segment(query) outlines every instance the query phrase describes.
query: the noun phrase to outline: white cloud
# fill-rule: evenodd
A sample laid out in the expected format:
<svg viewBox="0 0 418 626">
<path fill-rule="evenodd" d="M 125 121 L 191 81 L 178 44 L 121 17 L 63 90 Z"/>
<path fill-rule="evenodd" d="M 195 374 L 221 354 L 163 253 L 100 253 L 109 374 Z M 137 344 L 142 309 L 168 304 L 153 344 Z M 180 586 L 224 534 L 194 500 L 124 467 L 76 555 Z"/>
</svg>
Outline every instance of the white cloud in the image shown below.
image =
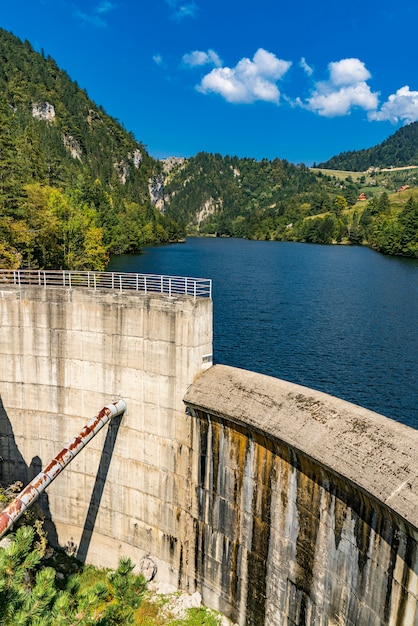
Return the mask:
<svg viewBox="0 0 418 626">
<path fill-rule="evenodd" d="M 367 84 L 363 82 L 356 85 L 344 86 L 337 90 L 331 89 L 327 89 L 322 85 L 320 89 L 315 92 L 312 97 L 308 99 L 307 108 L 317 113 L 322 116 L 329 117 L 343 116 L 349 114 L 353 107 L 358 107 L 368 111 L 376 109 L 378 101 L 377 94 L 372 92 Z"/>
<path fill-rule="evenodd" d="M 313 73 L 313 68 L 307 64 L 305 57 L 302 57 L 299 63 L 299 65 L 305 72 L 308 76 L 311 76 Z"/>
<path fill-rule="evenodd" d="M 182 60 L 184 65 L 192 67 L 200 66 L 210 64 L 220 67 L 222 64 L 221 60 L 215 51 L 210 49 L 206 52 L 197 50 L 190 53 L 184 54 Z"/>
<path fill-rule="evenodd" d="M 165 64 L 162 55 L 157 53 L 158 54 L 153 55 L 153 57 L 152 58 L 156 65 L 160 66 L 164 66 Z"/>
<path fill-rule="evenodd" d="M 197 86 L 197 90 L 205 94 L 211 92 L 219 94 L 231 103 L 251 103 L 257 100 L 279 103 L 280 93 L 276 83 L 287 71 L 292 63 L 279 59 L 271 53 L 261 48 L 255 53 L 253 60 L 242 58 L 234 68 L 224 67 L 217 67 L 203 77 L 201 83 Z"/>
<path fill-rule="evenodd" d="M 117 5 L 114 4 L 107 0 L 102 0 L 98 5 L 95 11 L 97 13 L 106 13 L 117 8 Z"/>
<path fill-rule="evenodd" d="M 193 3 L 189 3 L 191 4 L 181 5 L 179 6 L 176 11 L 175 16 L 177 19 L 181 19 L 185 17 L 195 17 L 197 11 L 197 7 L 198 6 Z"/>
<path fill-rule="evenodd" d="M 418 120 L 418 91 L 411 91 L 408 85 L 398 89 L 379 109 L 379 92 L 372 91 L 368 82 L 372 75 L 363 62 L 357 58 L 346 58 L 328 64 L 329 76 L 328 80 L 314 82 L 310 96 L 303 101 L 301 98 L 291 99 L 280 93 L 277 82 L 284 76 L 293 63 L 281 59 L 260 47 L 251 59 L 245 57 L 240 60 L 235 67 L 224 67 L 218 54 L 212 48 L 206 51 L 198 50 L 185 54 L 182 59 L 183 65 L 194 68 L 210 65 L 216 66 L 203 76 L 196 89 L 203 94 L 214 93 L 218 94 L 230 103 L 252 103 L 256 101 L 279 103 L 281 97 L 291 106 L 299 106 L 318 115 L 329 118 L 349 115 L 355 107 L 367 111 L 367 116 L 370 121 L 384 121 L 410 123 Z M 313 69 L 302 56 L 298 64 L 309 78 L 313 75 Z M 153 60 L 159 65 L 163 63 L 161 56 L 156 54 Z M 172 6 L 179 6 L 178 0 L 165 0 Z"/>
<path fill-rule="evenodd" d="M 93 9 L 91 13 L 86 13 L 80 10 L 76 7 L 74 10 L 74 16 L 82 22 L 97 27 L 102 28 L 107 26 L 107 22 L 104 20 L 103 16 L 110 11 L 116 9 L 117 5 L 112 3 L 108 0 L 101 0 Z"/>
<path fill-rule="evenodd" d="M 370 120 L 385 121 L 390 121 L 395 124 L 402 120 L 406 124 L 418 121 L 418 91 L 410 91 L 409 86 L 405 86 L 397 90 L 395 94 L 389 96 L 388 100 L 382 105 L 379 111 L 374 111 L 369 113 L 368 117 Z"/>
<path fill-rule="evenodd" d="M 74 16 L 83 23 L 91 25 L 95 27 L 105 27 L 107 22 L 97 15 L 91 14 L 86 14 L 76 8 L 74 12 Z"/>
<path fill-rule="evenodd" d="M 195 17 L 198 8 L 196 4 L 193 0 L 189 2 L 181 2 L 181 0 L 166 0 L 166 2 L 170 7 L 173 11 L 173 17 L 179 20 L 188 17 Z"/>
<path fill-rule="evenodd" d="M 299 98 L 298 104 L 322 116 L 329 117 L 348 115 L 355 106 L 368 111 L 374 111 L 378 105 L 378 93 L 371 91 L 370 87 L 366 82 L 371 76 L 363 62 L 355 58 L 348 58 L 337 62 L 329 63 L 329 69 L 330 77 L 328 81 L 317 82 L 311 97 L 303 104 Z"/>
<path fill-rule="evenodd" d="M 336 62 L 332 62 L 328 65 L 330 73 L 330 82 L 335 86 L 356 85 L 369 79 L 372 76 L 365 66 L 363 62 L 356 58 L 347 58 Z"/>
</svg>

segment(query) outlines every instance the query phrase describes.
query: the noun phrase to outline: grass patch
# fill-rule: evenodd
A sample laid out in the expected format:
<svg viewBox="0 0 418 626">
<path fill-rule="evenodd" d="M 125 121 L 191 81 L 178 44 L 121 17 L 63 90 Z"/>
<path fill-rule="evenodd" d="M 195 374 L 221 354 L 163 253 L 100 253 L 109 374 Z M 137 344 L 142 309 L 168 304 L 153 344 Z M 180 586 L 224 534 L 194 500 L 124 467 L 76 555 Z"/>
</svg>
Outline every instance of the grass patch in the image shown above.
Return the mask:
<svg viewBox="0 0 418 626">
<path fill-rule="evenodd" d="M 219 621 L 212 613 L 212 612 L 205 608 L 192 608 L 187 611 L 187 618 L 178 620 L 171 621 L 171 626 L 219 626 Z"/>
<path fill-rule="evenodd" d="M 217 612 L 203 606 L 198 608 L 191 608 L 181 611 L 183 616 L 179 617 L 179 612 L 175 601 L 181 598 L 181 592 L 176 592 L 167 596 L 154 593 L 148 590 L 144 594 L 141 606 L 135 611 L 135 626 L 219 626 L 223 616 Z"/>
<path fill-rule="evenodd" d="M 377 185 L 371 186 L 372 185 L 368 186 L 366 185 L 361 187 L 359 193 L 365 193 L 366 197 L 370 199 L 375 196 L 379 196 L 384 192 L 388 192 L 388 189 L 386 187 Z"/>
<path fill-rule="evenodd" d="M 345 180 L 349 177 L 355 182 L 359 181 L 361 177 L 366 177 L 366 180 L 371 180 L 371 177 L 364 172 L 357 172 L 351 171 L 337 170 L 318 168 L 310 168 L 312 172 L 317 173 L 321 173 L 326 176 L 334 177 L 338 179 Z"/>
<path fill-rule="evenodd" d="M 389 199 L 391 204 L 398 205 L 396 206 L 402 207 L 406 204 L 411 197 L 416 201 L 418 200 L 418 188 L 410 188 L 406 190 L 399 193 L 397 192 L 389 195 Z"/>
</svg>

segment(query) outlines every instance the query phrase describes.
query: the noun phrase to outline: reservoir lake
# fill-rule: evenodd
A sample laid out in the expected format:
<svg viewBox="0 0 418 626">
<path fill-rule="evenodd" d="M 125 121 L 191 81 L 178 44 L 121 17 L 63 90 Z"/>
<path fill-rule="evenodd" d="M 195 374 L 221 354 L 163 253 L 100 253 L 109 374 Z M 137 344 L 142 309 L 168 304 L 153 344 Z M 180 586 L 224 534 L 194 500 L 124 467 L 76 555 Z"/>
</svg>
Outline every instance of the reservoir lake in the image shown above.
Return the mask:
<svg viewBox="0 0 418 626">
<path fill-rule="evenodd" d="M 224 238 L 188 238 L 187 242 L 146 248 L 143 254 L 112 256 L 107 270 L 211 278 L 213 282 L 214 332 L 214 362 L 252 370 L 320 390 L 370 409 L 415 428 L 418 422 L 418 260 L 384 256 L 366 247 L 346 246 L 328 246 L 287 242 L 266 242 Z"/>
</svg>

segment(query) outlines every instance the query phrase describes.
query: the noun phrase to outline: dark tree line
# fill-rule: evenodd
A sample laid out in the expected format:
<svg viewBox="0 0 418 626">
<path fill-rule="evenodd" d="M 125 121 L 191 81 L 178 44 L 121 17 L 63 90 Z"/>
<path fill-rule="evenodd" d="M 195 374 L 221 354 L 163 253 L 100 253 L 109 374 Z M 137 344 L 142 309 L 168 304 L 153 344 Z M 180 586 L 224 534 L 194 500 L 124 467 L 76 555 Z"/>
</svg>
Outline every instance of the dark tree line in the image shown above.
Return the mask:
<svg viewBox="0 0 418 626">
<path fill-rule="evenodd" d="M 418 122 L 415 122 L 401 128 L 387 139 L 377 146 L 356 151 L 348 151 L 342 153 L 317 166 L 321 168 L 351 171 L 365 171 L 371 167 L 378 167 L 382 168 L 395 167 L 399 167 L 418 164 Z"/>
</svg>

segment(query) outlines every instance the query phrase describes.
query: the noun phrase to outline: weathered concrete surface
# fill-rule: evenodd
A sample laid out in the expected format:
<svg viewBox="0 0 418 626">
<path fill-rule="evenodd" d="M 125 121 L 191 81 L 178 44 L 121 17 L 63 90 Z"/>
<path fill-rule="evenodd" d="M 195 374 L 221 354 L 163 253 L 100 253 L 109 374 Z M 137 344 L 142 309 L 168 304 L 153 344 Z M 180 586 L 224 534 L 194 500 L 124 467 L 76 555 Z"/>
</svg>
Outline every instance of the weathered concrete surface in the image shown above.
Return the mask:
<svg viewBox="0 0 418 626">
<path fill-rule="evenodd" d="M 113 423 L 99 434 L 48 489 L 42 505 L 49 509 L 59 544 L 73 543 L 80 558 L 105 566 L 115 566 L 120 555 L 129 554 L 138 564 L 143 556 L 151 554 L 158 564 L 160 578 L 178 584 L 180 555 L 187 560 L 191 501 L 189 473 L 191 450 L 191 418 L 185 414 L 182 397 L 193 378 L 211 364 L 212 340 L 212 304 L 211 300 L 123 292 L 57 288 L 8 287 L 0 289 L 0 454 L 3 459 L 0 480 L 5 483 L 18 479 L 25 483 L 32 479 L 102 406 L 121 397 L 125 399 L 128 407 L 120 425 Z"/>
<path fill-rule="evenodd" d="M 185 402 L 200 407 L 211 407 L 211 413 L 228 417 L 233 421 L 250 426 L 280 440 L 361 487 L 377 499 L 386 503 L 418 529 L 418 431 L 378 414 L 329 395 L 278 379 L 235 368 L 217 365 L 192 385 L 185 397 Z"/>
<path fill-rule="evenodd" d="M 289 625 L 414 626 L 418 624 L 418 578 L 417 531 L 418 523 L 417 456 L 418 432 L 374 413 L 324 394 L 283 381 L 238 369 L 217 365 L 200 376 L 190 387 L 185 397 L 188 410 L 194 418 L 194 453 L 193 482 L 197 484 L 196 523 L 196 577 L 205 602 L 226 612 L 242 625 Z"/>
</svg>

